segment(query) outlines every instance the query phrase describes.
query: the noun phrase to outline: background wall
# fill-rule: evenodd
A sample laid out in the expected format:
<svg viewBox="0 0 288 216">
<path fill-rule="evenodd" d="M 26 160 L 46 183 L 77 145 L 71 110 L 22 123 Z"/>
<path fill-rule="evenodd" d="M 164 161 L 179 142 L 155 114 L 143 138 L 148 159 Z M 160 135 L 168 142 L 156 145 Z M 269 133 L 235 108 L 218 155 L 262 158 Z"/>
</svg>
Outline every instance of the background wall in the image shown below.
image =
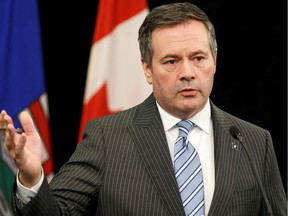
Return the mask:
<svg viewBox="0 0 288 216">
<path fill-rule="evenodd" d="M 287 44 L 287 2 L 283 0 L 277 1 L 277 4 L 265 4 L 258 0 L 251 5 L 248 0 L 226 2 L 220 1 L 197 0 L 192 2 L 206 11 L 215 26 L 219 49 L 217 67 L 214 88 L 211 98 L 217 106 L 237 116 L 267 129 L 271 132 L 273 139 L 281 173 L 285 187 L 287 183 Z M 44 56 L 44 64 L 46 75 L 50 114 L 51 133 L 55 172 L 67 161 L 77 145 L 77 140 L 87 68 L 98 3 L 96 0 L 74 1 L 51 1 L 39 0 Z M 158 5 L 173 2 L 169 0 L 149 0 L 149 7 L 152 8 Z"/>
</svg>

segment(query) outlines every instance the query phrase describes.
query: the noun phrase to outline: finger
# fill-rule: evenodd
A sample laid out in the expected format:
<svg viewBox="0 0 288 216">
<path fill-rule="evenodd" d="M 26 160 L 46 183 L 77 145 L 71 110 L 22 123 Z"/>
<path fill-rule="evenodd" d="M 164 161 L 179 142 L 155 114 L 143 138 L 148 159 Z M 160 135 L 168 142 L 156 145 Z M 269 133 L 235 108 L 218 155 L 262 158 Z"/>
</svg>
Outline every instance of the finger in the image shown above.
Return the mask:
<svg viewBox="0 0 288 216">
<path fill-rule="evenodd" d="M 9 154 L 10 155 L 14 158 L 15 156 L 15 150 L 17 143 L 19 143 L 20 140 L 22 136 L 21 134 L 16 133 L 16 131 L 13 124 L 8 124 L 5 130 L 5 134 L 4 145 L 5 149 Z M 25 142 L 26 140 L 26 134 L 25 136 Z M 5 116 L 5 118 L 9 118 L 7 117 Z"/>
<path fill-rule="evenodd" d="M 5 130 L 5 136 L 4 145 L 5 149 L 9 152 L 14 151 L 16 145 L 15 144 L 17 141 L 15 135 L 15 129 L 13 125 L 11 124 L 7 125 L 7 126 Z M 18 136 L 20 136 L 19 134 Z"/>
<path fill-rule="evenodd" d="M 17 134 L 21 134 L 22 133 L 21 130 L 23 129 L 15 129 L 14 125 L 13 120 L 7 113 L 5 116 L 4 114 L 4 120 L 6 124 L 5 131 L 5 141 L 7 141 L 11 143 L 14 139 L 18 137 Z M 16 143 L 18 142 L 13 142 Z"/>
<path fill-rule="evenodd" d="M 35 132 L 35 128 L 34 123 L 30 115 L 27 111 L 22 111 L 24 112 L 21 112 L 20 116 L 20 120 L 22 125 L 25 132 L 28 133 Z"/>
<path fill-rule="evenodd" d="M 1 110 L 1 114 L 7 112 L 5 110 Z"/>
<path fill-rule="evenodd" d="M 8 113 L 4 110 L 2 110 L 0 114 L 2 116 L 6 115 Z"/>
<path fill-rule="evenodd" d="M 14 161 L 17 167 L 20 169 L 22 164 L 24 164 L 25 159 L 24 146 L 25 148 L 26 139 L 27 139 L 25 134 L 22 134 L 17 145 L 14 145 L 14 147 L 7 150 L 7 152 L 9 155 Z M 6 150 L 5 144 L 4 147 Z"/>
<path fill-rule="evenodd" d="M 24 158 L 24 149 L 27 138 L 25 133 L 24 133 L 22 134 L 21 135 L 19 141 L 15 147 L 15 151 L 14 160 L 15 161 L 17 165 L 21 164 L 21 160 L 22 162 Z"/>
<path fill-rule="evenodd" d="M 8 142 L 6 141 L 12 142 L 10 141 L 14 139 L 15 130 L 12 118 L 7 114 L 6 113 L 3 117 L 3 119 L 4 123 L 1 125 L 5 124 L 4 128 L 3 129 L 2 133 L 4 137 L 4 142 Z"/>
<path fill-rule="evenodd" d="M 6 123 L 4 119 L 4 116 L 7 115 L 6 111 L 4 110 L 2 110 L 0 114 L 0 127 L 1 129 L 5 129 L 6 127 Z"/>
<path fill-rule="evenodd" d="M 0 128 L 3 136 L 6 135 L 8 135 L 6 134 L 10 132 L 7 129 L 9 124 L 12 125 L 13 130 L 14 130 L 14 126 L 12 118 L 9 116 L 5 110 L 2 110 L 0 114 Z"/>
</svg>

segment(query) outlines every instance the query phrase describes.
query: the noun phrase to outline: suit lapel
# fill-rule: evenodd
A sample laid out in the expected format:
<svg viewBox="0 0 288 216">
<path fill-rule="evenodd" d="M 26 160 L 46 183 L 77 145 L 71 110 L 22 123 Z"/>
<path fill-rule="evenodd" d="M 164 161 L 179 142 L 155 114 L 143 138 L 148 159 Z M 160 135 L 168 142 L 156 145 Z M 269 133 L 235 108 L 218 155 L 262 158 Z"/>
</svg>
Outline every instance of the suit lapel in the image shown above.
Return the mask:
<svg viewBox="0 0 288 216">
<path fill-rule="evenodd" d="M 229 130 L 231 123 L 224 113 L 224 112 L 216 107 L 211 103 L 211 108 L 214 133 L 215 162 L 215 188 L 211 206 L 209 211 L 209 215 L 224 215 L 230 203 L 235 187 L 238 170 L 238 166 L 240 158 L 240 143 L 233 138 L 230 134 Z M 232 144 L 236 144 L 236 148 L 232 148 Z"/>
<path fill-rule="evenodd" d="M 153 95 L 151 95 L 139 108 L 136 121 L 128 128 L 134 140 L 140 155 L 151 178 L 169 214 L 173 216 L 178 215 L 184 215 L 184 211 L 182 205 L 176 181 L 174 175 L 173 166 L 169 151 L 163 126 Z M 214 105 L 211 102 L 211 108 L 214 133 L 215 161 L 215 188 L 213 197 L 209 212 L 209 215 L 224 215 L 230 203 L 235 187 L 238 170 L 238 166 L 240 158 L 241 148 L 240 143 L 238 142 L 230 135 L 229 130 L 231 123 L 224 113 Z M 232 143 L 234 143 L 238 146 L 238 150 L 232 149 Z"/>
<path fill-rule="evenodd" d="M 172 161 L 170 156 L 165 134 L 161 119 L 153 96 L 152 95 L 140 106 L 136 121 L 129 128 L 130 133 L 134 140 L 140 155 L 151 178 L 169 214 L 173 216 L 178 215 L 184 215 L 184 211 L 182 205 L 176 181 L 174 175 L 173 166 Z"/>
</svg>

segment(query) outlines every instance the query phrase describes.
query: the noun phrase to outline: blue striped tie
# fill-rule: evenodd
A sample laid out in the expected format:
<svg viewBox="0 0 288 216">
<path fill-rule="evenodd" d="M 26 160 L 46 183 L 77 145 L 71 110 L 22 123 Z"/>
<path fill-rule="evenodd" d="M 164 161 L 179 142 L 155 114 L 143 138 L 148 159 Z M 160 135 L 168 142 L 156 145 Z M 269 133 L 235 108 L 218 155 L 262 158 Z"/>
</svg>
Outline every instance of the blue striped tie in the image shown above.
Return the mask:
<svg viewBox="0 0 288 216">
<path fill-rule="evenodd" d="M 204 187 L 202 171 L 200 160 L 197 152 L 189 141 L 187 135 L 194 125 L 190 120 L 181 120 L 177 125 L 179 128 L 179 135 L 176 141 L 174 149 L 174 165 L 175 175 L 178 185 L 182 201 L 186 216 L 200 216 L 204 215 Z"/>
</svg>

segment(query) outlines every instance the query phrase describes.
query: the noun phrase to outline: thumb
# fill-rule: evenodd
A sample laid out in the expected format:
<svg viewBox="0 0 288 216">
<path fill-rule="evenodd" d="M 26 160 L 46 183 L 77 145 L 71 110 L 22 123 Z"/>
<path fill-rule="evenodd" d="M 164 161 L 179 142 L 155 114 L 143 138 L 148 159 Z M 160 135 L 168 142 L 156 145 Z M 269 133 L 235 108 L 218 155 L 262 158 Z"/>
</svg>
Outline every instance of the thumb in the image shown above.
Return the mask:
<svg viewBox="0 0 288 216">
<path fill-rule="evenodd" d="M 24 111 L 20 113 L 20 120 L 23 128 L 26 134 L 27 134 L 31 133 L 36 132 L 36 131 L 33 120 L 30 115 L 27 111 Z"/>
</svg>

